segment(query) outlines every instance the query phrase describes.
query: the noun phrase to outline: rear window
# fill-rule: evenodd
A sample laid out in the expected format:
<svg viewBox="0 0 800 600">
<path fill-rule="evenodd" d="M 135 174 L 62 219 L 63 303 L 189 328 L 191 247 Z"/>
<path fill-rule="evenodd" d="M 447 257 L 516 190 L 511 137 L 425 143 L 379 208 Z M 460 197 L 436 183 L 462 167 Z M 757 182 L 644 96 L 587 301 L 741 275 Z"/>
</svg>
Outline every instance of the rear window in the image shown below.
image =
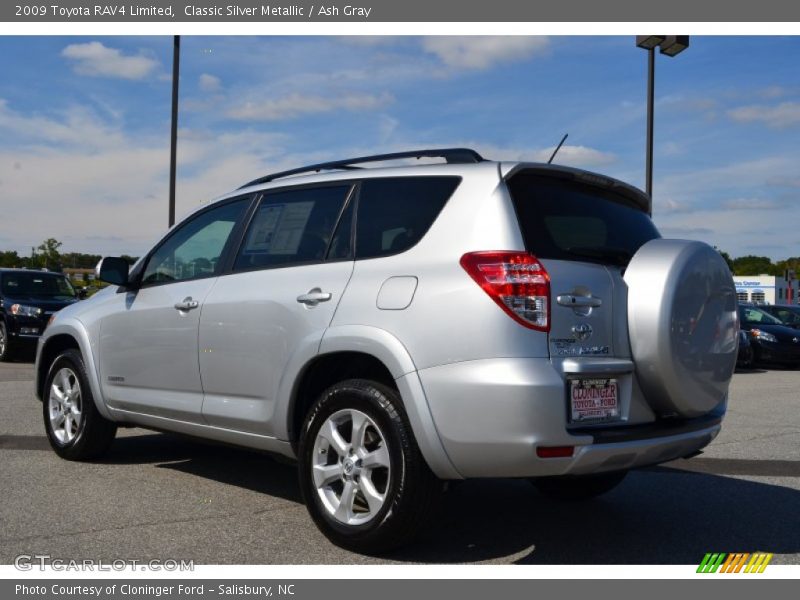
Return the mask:
<svg viewBox="0 0 800 600">
<path fill-rule="evenodd" d="M 626 265 L 638 249 L 645 243 L 660 236 L 650 218 L 625 198 L 594 186 L 530 174 L 522 173 L 511 178 L 508 184 L 527 250 L 539 258 L 582 261 Z"/>
<path fill-rule="evenodd" d="M 361 182 L 356 223 L 356 257 L 362 259 L 400 253 L 415 245 L 428 230 L 460 182 L 460 177 L 403 177 L 405 178 L 366 179 Z"/>
</svg>

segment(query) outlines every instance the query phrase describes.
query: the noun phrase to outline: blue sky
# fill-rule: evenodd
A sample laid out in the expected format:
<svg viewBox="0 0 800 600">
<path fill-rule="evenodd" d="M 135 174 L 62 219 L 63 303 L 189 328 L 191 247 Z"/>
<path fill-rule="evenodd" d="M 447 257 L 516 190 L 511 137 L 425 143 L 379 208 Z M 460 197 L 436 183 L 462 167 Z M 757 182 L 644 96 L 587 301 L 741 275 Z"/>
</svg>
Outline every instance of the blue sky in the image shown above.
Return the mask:
<svg viewBox="0 0 800 600">
<path fill-rule="evenodd" d="M 327 159 L 419 147 L 469 145 L 493 159 L 545 160 L 564 132 L 570 135 L 556 162 L 596 170 L 644 187 L 646 53 L 634 47 L 633 37 L 184 37 L 182 43 L 178 186 L 178 215 L 261 174 Z M 140 254 L 166 229 L 172 37 L 0 37 L 0 56 L 4 57 L 0 82 L 0 188 L 4 209 L 0 229 L 0 248 L 26 252 L 49 236 L 64 241 L 63 251 Z M 657 56 L 654 217 L 664 236 L 702 239 L 736 255 L 761 254 L 777 259 L 800 255 L 800 37 L 693 37 L 689 49 L 676 58 Z"/>
</svg>

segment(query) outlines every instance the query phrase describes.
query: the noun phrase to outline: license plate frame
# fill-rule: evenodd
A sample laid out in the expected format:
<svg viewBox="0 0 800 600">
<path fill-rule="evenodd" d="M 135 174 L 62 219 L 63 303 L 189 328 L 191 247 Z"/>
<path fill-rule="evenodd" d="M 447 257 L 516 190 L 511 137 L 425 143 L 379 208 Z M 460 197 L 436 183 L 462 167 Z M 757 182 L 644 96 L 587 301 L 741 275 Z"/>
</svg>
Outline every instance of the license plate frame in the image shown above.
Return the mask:
<svg viewBox="0 0 800 600">
<path fill-rule="evenodd" d="M 620 420 L 620 412 L 619 386 L 617 378 L 575 378 L 569 380 L 567 393 L 569 424 L 585 424 L 600 423 Z"/>
</svg>

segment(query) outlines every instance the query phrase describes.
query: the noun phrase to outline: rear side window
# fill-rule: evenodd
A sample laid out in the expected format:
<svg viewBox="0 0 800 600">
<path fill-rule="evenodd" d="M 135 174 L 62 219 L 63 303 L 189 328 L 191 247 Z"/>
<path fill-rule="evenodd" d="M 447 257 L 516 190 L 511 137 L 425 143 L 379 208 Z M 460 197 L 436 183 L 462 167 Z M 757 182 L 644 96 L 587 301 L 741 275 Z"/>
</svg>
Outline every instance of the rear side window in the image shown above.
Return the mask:
<svg viewBox="0 0 800 600">
<path fill-rule="evenodd" d="M 523 173 L 511 178 L 508 184 L 527 250 L 539 258 L 582 261 L 626 265 L 638 249 L 645 243 L 660 236 L 650 218 L 626 199 L 611 192 L 586 184 Z"/>
<path fill-rule="evenodd" d="M 245 270 L 323 261 L 345 201 L 352 186 L 348 184 L 333 186 L 295 189 L 286 191 L 270 192 L 263 198 L 250 223 L 234 266 L 234 270 Z M 339 251 L 346 254 L 345 241 L 341 242 Z"/>
<path fill-rule="evenodd" d="M 377 257 L 400 253 L 415 245 L 428 230 L 460 182 L 460 177 L 403 177 L 405 178 L 367 179 L 361 182 L 356 223 L 356 258 L 360 259 Z"/>
</svg>

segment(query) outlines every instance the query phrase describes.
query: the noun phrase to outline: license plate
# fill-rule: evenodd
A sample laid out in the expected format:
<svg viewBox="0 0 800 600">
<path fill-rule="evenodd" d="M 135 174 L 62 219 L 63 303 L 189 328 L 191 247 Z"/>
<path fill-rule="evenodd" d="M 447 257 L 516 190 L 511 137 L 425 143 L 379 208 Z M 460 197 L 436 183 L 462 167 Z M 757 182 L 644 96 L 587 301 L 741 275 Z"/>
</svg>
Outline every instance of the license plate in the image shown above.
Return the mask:
<svg viewBox="0 0 800 600">
<path fill-rule="evenodd" d="M 597 421 L 603 421 L 617 419 L 619 415 L 618 384 L 616 379 L 579 379 L 570 381 L 570 421 L 574 423 Z"/>
</svg>

